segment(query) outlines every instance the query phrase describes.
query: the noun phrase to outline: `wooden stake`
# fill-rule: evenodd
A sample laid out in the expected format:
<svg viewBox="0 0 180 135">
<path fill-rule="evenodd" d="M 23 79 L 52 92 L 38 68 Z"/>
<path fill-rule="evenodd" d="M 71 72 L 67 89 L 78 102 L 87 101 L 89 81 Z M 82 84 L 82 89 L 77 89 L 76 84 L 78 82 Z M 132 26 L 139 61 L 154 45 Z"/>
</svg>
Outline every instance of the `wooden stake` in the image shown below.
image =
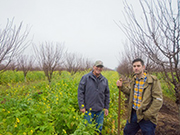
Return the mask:
<svg viewBox="0 0 180 135">
<path fill-rule="evenodd" d="M 119 87 L 119 97 L 118 101 L 119 99 L 118 104 L 118 135 L 120 135 L 121 123 L 120 125 L 121 121 L 120 115 L 121 109 L 121 87 Z"/>
</svg>

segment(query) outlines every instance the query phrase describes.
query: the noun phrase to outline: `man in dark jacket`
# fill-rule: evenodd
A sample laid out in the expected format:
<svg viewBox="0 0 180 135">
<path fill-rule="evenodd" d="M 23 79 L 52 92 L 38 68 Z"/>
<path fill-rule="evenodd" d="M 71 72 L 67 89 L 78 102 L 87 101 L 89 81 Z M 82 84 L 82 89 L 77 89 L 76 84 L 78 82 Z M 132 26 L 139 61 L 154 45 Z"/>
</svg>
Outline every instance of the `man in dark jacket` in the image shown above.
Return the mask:
<svg viewBox="0 0 180 135">
<path fill-rule="evenodd" d="M 143 134 L 144 135 L 154 135 L 157 122 L 157 116 L 163 102 L 161 86 L 158 79 L 154 76 L 146 73 L 144 70 L 145 68 L 143 60 L 138 58 L 133 61 L 133 71 L 135 75 L 133 79 L 130 83 L 130 87 L 124 87 L 123 83 L 121 79 L 117 81 L 117 86 L 122 88 L 122 92 L 123 92 L 129 96 L 128 118 L 126 125 L 124 129 L 124 135 L 135 135 L 138 131 L 140 128 Z"/>
<path fill-rule="evenodd" d="M 95 120 L 96 124 L 97 122 L 96 128 L 100 130 L 97 131 L 101 133 L 103 124 L 104 117 L 104 113 L 107 117 L 108 113 L 110 98 L 110 94 L 109 90 L 108 81 L 101 73 L 103 69 L 103 62 L 101 61 L 96 61 L 91 72 L 83 76 L 79 84 L 78 91 L 78 100 L 80 111 L 83 113 L 85 113 L 85 117 L 84 118 L 89 122 L 87 123 L 92 123 L 92 120 Z"/>
</svg>

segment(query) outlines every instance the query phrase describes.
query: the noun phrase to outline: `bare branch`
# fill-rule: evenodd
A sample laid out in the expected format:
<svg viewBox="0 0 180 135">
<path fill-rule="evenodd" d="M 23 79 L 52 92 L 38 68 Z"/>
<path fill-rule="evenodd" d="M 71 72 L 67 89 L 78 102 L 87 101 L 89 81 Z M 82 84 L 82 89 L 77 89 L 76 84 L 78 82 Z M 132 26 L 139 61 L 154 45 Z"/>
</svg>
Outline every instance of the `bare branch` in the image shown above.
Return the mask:
<svg viewBox="0 0 180 135">
<path fill-rule="evenodd" d="M 176 94 L 178 104 L 180 105 L 180 86 L 179 88 L 180 82 L 180 63 L 179 65 L 180 57 L 179 59 L 180 51 L 179 43 L 180 37 L 180 31 L 179 26 L 180 22 L 178 10 L 180 7 L 174 8 L 172 2 L 175 2 L 171 0 L 139 0 L 143 15 L 141 20 L 136 17 L 132 7 L 128 5 L 126 1 L 124 2 L 125 10 L 124 16 L 126 20 L 126 24 L 121 22 L 119 26 L 123 31 L 134 47 L 135 45 L 137 49 L 153 62 L 161 69 L 163 70 L 166 81 L 174 86 L 174 90 Z"/>
<path fill-rule="evenodd" d="M 1 68 L 0 71 L 1 72 L 9 65 L 13 58 L 19 55 L 23 52 L 25 48 L 30 45 L 31 41 L 26 41 L 29 34 L 29 31 L 27 27 L 23 33 L 22 30 L 22 21 L 18 27 L 17 28 L 15 24 L 13 27 L 13 21 L 15 20 L 10 21 L 8 20 L 6 27 L 4 29 L 0 29 L 0 62 L 1 66 L 3 63 L 4 67 L 5 68 Z"/>
<path fill-rule="evenodd" d="M 53 73 L 56 69 L 61 67 L 64 61 L 63 62 L 63 58 L 64 46 L 59 43 L 55 43 L 55 44 L 51 42 L 52 43 L 46 42 L 41 44 L 40 48 L 37 48 L 34 44 L 34 49 L 38 62 L 40 66 L 43 70 L 48 79 L 50 85 Z"/>
</svg>

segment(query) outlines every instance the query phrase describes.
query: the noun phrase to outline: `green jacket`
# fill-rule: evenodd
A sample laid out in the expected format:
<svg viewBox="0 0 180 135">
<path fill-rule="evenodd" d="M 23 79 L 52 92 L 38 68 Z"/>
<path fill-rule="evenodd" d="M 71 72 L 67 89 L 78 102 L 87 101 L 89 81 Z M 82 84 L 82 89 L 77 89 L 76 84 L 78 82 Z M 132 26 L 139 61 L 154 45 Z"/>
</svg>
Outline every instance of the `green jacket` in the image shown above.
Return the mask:
<svg viewBox="0 0 180 135">
<path fill-rule="evenodd" d="M 151 75 L 147 74 L 147 79 L 144 85 L 143 93 L 142 94 L 142 100 L 141 104 L 139 108 L 136 112 L 137 116 L 137 122 L 140 122 L 142 119 L 149 120 L 155 124 L 157 124 L 157 116 L 159 111 L 162 106 L 163 102 L 162 92 L 160 83 L 156 76 Z M 133 79 L 130 83 L 129 87 L 126 87 L 122 86 L 122 92 L 128 95 L 129 97 L 128 115 L 128 120 L 130 123 L 131 117 L 132 108 L 133 102 L 133 98 L 134 90 L 135 78 L 133 78 Z"/>
</svg>

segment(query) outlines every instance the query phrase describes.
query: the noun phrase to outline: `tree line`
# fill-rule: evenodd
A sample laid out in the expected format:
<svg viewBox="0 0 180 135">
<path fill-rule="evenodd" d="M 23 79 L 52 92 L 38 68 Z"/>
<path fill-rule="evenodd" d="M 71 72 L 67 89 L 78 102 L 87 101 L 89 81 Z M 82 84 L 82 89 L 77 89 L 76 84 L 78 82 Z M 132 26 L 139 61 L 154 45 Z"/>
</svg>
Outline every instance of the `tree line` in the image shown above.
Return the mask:
<svg viewBox="0 0 180 135">
<path fill-rule="evenodd" d="M 71 73 L 71 74 L 75 74 L 76 72 L 91 69 L 93 65 L 93 62 L 87 58 L 84 58 L 81 54 L 75 53 L 71 53 L 67 51 L 62 43 L 54 42 L 46 42 L 48 41 L 43 42 L 39 45 L 32 42 L 32 40 L 28 40 L 29 32 L 30 31 L 27 27 L 23 32 L 23 22 L 21 22 L 18 26 L 13 24 L 14 20 L 14 19 L 10 20 L 8 19 L 7 23 L 5 27 L 6 28 L 0 28 L 0 73 L 5 72 L 3 71 L 10 70 L 23 71 L 25 80 L 26 80 L 26 76 L 29 71 L 38 70 L 42 70 L 45 74 L 48 79 L 50 85 L 52 77 L 54 71 L 59 71 L 59 73 L 63 70 L 65 70 Z M 33 50 L 32 55 L 27 55 L 24 53 L 28 46 L 33 46 Z"/>
<path fill-rule="evenodd" d="M 83 55 L 76 53 L 68 52 L 68 50 L 65 50 L 65 46 L 61 43 L 55 42 L 50 42 L 46 41 L 41 43 L 42 44 L 37 44 L 33 43 L 33 41 L 28 39 L 28 38 L 30 31 L 27 26 L 23 32 L 23 22 L 21 22 L 18 26 L 13 24 L 14 20 L 15 19 L 9 20 L 8 18 L 5 28 L 0 28 L 0 73 L 5 72 L 3 71 L 10 70 L 23 71 L 25 82 L 28 71 L 40 71 L 38 70 L 44 71 L 44 72 L 49 82 L 50 85 L 52 78 L 52 76 L 54 71 L 59 71 L 60 74 L 62 70 L 65 70 L 71 73 L 71 75 L 72 75 L 79 71 L 89 70 L 93 68 L 93 63 L 90 59 L 83 57 Z M 33 50 L 30 55 L 26 55 L 25 52 L 29 46 L 32 46 Z M 111 70 L 109 69 L 105 67 L 105 70 Z"/>
</svg>

